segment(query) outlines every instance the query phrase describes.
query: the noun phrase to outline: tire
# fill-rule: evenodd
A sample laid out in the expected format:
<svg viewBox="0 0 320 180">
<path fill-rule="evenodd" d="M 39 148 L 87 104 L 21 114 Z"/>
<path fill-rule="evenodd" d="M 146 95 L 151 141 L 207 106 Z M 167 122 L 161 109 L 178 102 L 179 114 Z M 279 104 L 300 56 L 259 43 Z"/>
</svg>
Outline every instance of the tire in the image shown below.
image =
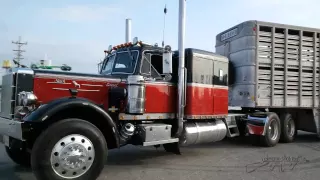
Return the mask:
<svg viewBox="0 0 320 180">
<path fill-rule="evenodd" d="M 31 154 L 25 150 L 21 150 L 16 148 L 10 148 L 6 146 L 5 149 L 7 154 L 11 160 L 15 163 L 24 167 L 31 167 Z"/>
<path fill-rule="evenodd" d="M 297 131 L 295 122 L 290 113 L 285 113 L 280 116 L 281 124 L 281 131 L 280 142 L 286 143 L 290 143 L 293 142 L 297 134 Z"/>
<path fill-rule="evenodd" d="M 268 128 L 266 128 L 266 131 L 264 136 L 260 136 L 260 142 L 262 146 L 268 147 L 272 147 L 276 145 L 279 141 L 281 133 L 281 125 L 280 120 L 277 114 L 273 113 L 268 113 L 268 116 L 269 120 L 266 125 Z M 269 128 L 270 126 L 272 128 Z"/>
<path fill-rule="evenodd" d="M 32 150 L 31 161 L 32 169 L 37 179 L 42 180 L 42 179 L 49 180 L 63 180 L 73 177 L 72 180 L 94 180 L 98 178 L 104 167 L 105 161 L 107 157 L 107 143 L 101 131 L 95 126 L 89 122 L 78 119 L 65 119 L 51 125 L 37 138 Z M 75 169 L 71 170 L 71 165 L 67 163 L 69 159 L 80 163 L 74 165 Z M 83 164 L 84 162 L 89 164 Z"/>
</svg>

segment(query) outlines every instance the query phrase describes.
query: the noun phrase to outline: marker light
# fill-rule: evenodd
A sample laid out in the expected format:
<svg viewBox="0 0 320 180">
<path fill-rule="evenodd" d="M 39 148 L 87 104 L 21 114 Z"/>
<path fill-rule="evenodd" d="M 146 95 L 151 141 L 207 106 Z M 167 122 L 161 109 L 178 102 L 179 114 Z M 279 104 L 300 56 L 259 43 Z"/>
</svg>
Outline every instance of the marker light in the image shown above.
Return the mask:
<svg viewBox="0 0 320 180">
<path fill-rule="evenodd" d="M 133 45 L 131 42 L 127 42 L 129 43 L 120 44 L 113 47 L 111 49 L 111 45 L 110 47 L 109 45 L 109 49 L 114 50 L 116 50 L 122 48 L 129 47 Z"/>
<path fill-rule="evenodd" d="M 171 46 L 170 45 L 166 45 L 165 48 L 165 50 L 170 51 L 171 51 Z"/>
<path fill-rule="evenodd" d="M 112 50 L 112 45 L 109 45 L 108 50 L 110 53 Z"/>
</svg>

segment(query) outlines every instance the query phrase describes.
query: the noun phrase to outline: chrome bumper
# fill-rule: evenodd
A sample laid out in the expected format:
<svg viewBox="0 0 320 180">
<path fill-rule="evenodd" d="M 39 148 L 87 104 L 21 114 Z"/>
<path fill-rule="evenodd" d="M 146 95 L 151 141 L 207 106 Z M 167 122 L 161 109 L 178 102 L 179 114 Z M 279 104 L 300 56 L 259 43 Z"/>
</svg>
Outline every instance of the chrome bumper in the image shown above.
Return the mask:
<svg viewBox="0 0 320 180">
<path fill-rule="evenodd" d="M 14 138 L 18 140 L 25 140 L 23 139 L 23 135 L 22 126 L 23 122 L 14 121 L 12 120 L 0 117 L 0 141 L 1 143 L 5 143 L 6 139 L 8 139 L 8 137 Z"/>
</svg>

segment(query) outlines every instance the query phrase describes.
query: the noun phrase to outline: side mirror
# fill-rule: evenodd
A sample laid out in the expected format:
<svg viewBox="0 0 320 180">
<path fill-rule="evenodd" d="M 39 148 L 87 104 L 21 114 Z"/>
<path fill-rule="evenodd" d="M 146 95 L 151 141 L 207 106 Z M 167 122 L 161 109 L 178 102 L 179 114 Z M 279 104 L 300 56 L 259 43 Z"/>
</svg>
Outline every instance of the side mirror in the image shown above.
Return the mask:
<svg viewBox="0 0 320 180">
<path fill-rule="evenodd" d="M 163 63 L 163 73 L 166 74 L 171 74 L 172 72 L 172 52 L 170 51 L 165 51 L 163 54 L 162 65 Z"/>
</svg>

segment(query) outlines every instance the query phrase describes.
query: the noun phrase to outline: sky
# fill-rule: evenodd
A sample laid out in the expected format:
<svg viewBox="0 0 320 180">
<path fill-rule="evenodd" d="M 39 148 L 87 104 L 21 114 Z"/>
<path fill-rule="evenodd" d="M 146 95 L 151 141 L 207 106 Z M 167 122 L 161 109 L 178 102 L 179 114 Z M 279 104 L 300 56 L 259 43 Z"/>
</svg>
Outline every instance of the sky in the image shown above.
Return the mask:
<svg viewBox="0 0 320 180">
<path fill-rule="evenodd" d="M 14 55 L 13 49 L 17 47 L 11 42 L 17 40 L 20 35 L 23 41 L 27 41 L 28 45 L 22 47 L 25 51 L 22 63 L 28 65 L 32 62 L 38 62 L 47 55 L 54 65 L 69 64 L 75 72 L 97 73 L 97 65 L 104 56 L 104 50 L 110 46 L 125 43 L 125 18 L 132 18 L 132 38 L 137 37 L 141 40 L 152 44 L 157 43 L 161 46 L 164 26 L 164 16 L 163 9 L 166 3 L 167 9 L 164 38 L 166 45 L 170 45 L 174 49 L 178 49 L 178 18 L 179 0 L 57 0 L 53 1 L 33 0 L 0 0 L 0 60 L 12 59 Z M 256 20 L 311 27 L 320 28 L 319 14 L 320 0 L 315 0 L 219 0 L 186 0 L 186 25 L 185 44 L 186 48 L 196 48 L 215 52 L 215 38 L 217 34 L 235 25 L 248 20 Z"/>
</svg>

